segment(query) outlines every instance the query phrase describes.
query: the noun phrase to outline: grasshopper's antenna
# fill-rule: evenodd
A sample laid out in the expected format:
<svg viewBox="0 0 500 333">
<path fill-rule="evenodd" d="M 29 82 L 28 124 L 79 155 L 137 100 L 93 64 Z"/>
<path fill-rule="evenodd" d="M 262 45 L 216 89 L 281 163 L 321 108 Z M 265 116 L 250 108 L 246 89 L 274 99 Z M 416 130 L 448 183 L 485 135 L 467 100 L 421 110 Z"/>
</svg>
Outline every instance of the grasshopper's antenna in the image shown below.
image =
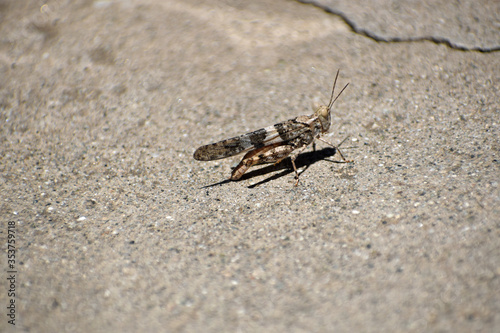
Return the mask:
<svg viewBox="0 0 500 333">
<path fill-rule="evenodd" d="M 340 70 L 338 70 L 335 78 L 332 90 L 332 92 L 329 104 L 328 105 L 328 109 L 332 109 L 331 108 L 335 102 L 342 93 L 347 87 L 350 84 L 348 83 L 346 84 L 337 96 L 333 100 L 335 88 L 337 80 L 339 73 Z"/>
</svg>

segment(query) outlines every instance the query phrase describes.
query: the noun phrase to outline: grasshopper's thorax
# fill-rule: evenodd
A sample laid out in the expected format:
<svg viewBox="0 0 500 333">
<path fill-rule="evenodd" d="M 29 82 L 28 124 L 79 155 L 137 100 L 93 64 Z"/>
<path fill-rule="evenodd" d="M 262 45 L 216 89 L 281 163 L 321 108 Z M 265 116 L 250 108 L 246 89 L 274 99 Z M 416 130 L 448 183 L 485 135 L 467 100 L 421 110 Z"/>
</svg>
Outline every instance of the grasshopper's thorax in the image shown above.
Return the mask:
<svg viewBox="0 0 500 333">
<path fill-rule="evenodd" d="M 330 126 L 331 120 L 330 114 L 330 110 L 328 106 L 320 106 L 315 113 L 317 116 L 320 122 L 321 126 L 321 132 L 323 133 L 328 131 Z"/>
</svg>

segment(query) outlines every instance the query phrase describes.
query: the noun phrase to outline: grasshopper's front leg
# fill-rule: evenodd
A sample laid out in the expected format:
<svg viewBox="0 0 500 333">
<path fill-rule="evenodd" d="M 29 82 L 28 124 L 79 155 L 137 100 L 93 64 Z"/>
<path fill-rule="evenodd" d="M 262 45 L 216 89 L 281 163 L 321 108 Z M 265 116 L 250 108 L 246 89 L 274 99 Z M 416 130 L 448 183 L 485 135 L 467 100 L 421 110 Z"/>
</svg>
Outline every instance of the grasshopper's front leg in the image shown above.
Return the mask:
<svg viewBox="0 0 500 333">
<path fill-rule="evenodd" d="M 343 155 L 340 150 L 340 145 L 342 145 L 348 138 L 347 136 L 340 144 L 336 146 L 320 137 L 318 137 L 318 139 L 329 145 L 335 149 L 339 154 L 343 161 L 343 162 L 348 163 L 352 163 L 353 161 L 354 160 L 349 160 L 345 159 Z"/>
</svg>

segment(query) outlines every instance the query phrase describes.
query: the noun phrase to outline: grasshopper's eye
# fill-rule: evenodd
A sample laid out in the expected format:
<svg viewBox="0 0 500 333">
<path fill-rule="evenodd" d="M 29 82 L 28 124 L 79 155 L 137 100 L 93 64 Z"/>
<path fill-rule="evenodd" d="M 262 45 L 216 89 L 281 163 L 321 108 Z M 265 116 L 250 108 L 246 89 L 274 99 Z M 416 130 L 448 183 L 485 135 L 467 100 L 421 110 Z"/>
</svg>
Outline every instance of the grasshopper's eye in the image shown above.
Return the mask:
<svg viewBox="0 0 500 333">
<path fill-rule="evenodd" d="M 321 106 L 318 111 L 318 115 L 324 118 L 328 118 L 330 112 L 327 106 Z"/>
</svg>

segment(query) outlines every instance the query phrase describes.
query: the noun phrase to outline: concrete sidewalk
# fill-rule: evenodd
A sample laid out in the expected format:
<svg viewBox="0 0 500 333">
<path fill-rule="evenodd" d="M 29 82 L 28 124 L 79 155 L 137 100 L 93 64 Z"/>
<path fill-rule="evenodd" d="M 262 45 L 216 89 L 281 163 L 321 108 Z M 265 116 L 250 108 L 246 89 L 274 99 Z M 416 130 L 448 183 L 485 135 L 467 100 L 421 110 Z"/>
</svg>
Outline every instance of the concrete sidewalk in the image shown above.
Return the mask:
<svg viewBox="0 0 500 333">
<path fill-rule="evenodd" d="M 7 245 L 9 222 L 15 223 L 15 298 L 8 295 L 6 282 L 0 293 L 0 304 L 5 308 L 15 299 L 15 328 L 3 316 L 0 331 L 21 332 L 271 332 L 422 332 L 426 331 L 491 332 L 500 330 L 500 141 L 500 67 L 498 21 L 492 1 L 486 10 L 472 10 L 468 1 L 454 7 L 424 5 L 395 9 L 390 1 L 372 1 L 362 12 L 357 2 L 315 1 L 315 5 L 289 1 L 127 1 L 23 2 L 10 0 L 0 5 L 0 198 L 2 243 Z M 347 137 L 343 152 L 354 164 L 339 164 L 334 150 L 318 141 L 317 151 L 305 151 L 296 162 L 302 172 L 298 188 L 289 161 L 277 166 L 254 167 L 239 181 L 222 183 L 242 156 L 207 162 L 193 160 L 195 148 L 312 112 L 312 105 L 327 104 L 336 70 L 341 69 L 338 86 L 351 82 L 334 106 L 331 132 L 323 138 L 337 144 Z M 2 256 L 4 282 L 8 278 L 7 248 Z"/>
</svg>

